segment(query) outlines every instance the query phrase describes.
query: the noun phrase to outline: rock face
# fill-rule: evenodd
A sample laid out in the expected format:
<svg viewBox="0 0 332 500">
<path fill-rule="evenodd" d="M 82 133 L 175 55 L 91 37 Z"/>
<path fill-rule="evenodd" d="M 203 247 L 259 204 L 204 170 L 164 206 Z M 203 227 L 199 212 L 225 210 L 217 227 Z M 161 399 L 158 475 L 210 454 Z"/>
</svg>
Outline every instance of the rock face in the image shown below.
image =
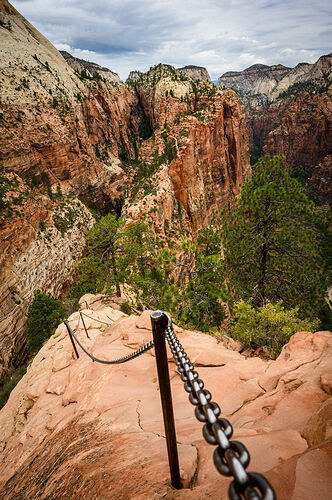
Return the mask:
<svg viewBox="0 0 332 500">
<path fill-rule="evenodd" d="M 0 247 L 1 251 L 0 290 L 1 309 L 0 338 L 0 383 L 9 365 L 19 363 L 24 355 L 24 317 L 34 291 L 39 288 L 44 292 L 59 293 L 72 274 L 75 260 L 80 257 L 84 248 L 85 234 L 94 219 L 87 209 L 80 204 L 77 197 L 96 203 L 101 208 L 112 208 L 121 197 L 122 183 L 126 176 L 118 156 L 122 150 L 134 155 L 132 135 L 137 133 L 140 119 L 138 113 L 132 114 L 138 103 L 136 96 L 122 84 L 117 85 L 93 80 L 80 80 L 57 50 L 5 0 L 0 1 L 0 67 L 1 71 L 0 136 L 0 167 L 1 181 L 6 187 L 5 209 L 0 212 Z M 66 219 L 68 215 L 77 222 L 69 223 L 71 228 L 64 236 L 57 230 L 54 218 Z M 51 202 L 46 192 L 55 194 L 58 185 L 63 199 Z M 47 233 L 40 230 L 46 223 Z M 84 231 L 75 225 L 84 227 Z"/>
<path fill-rule="evenodd" d="M 269 108 L 253 115 L 248 120 L 249 126 L 252 132 L 252 140 L 253 144 L 262 146 L 262 152 L 266 153 L 284 155 L 288 165 L 297 169 L 307 167 L 313 167 L 322 161 L 326 155 L 332 151 L 332 84 L 329 90 L 323 93 L 311 95 L 305 93 L 272 103 Z"/>
<path fill-rule="evenodd" d="M 140 151 L 140 160 L 152 163 L 156 157 L 161 156 L 162 163 L 151 181 L 154 189 L 146 195 L 145 189 L 139 190 L 134 200 L 128 199 L 124 206 L 123 213 L 127 219 L 138 220 L 144 212 L 158 230 L 163 233 L 166 220 L 171 230 L 179 228 L 184 222 L 193 233 L 209 223 L 217 209 L 234 206 L 239 196 L 243 180 L 250 176 L 248 140 L 245 119 L 235 93 L 229 90 L 219 92 L 210 82 L 199 82 L 194 85 L 192 81 L 178 74 L 171 66 L 158 65 L 143 76 L 136 86 L 140 102 L 153 131 L 152 136 L 142 144 Z"/>
<path fill-rule="evenodd" d="M 192 65 L 188 65 L 180 69 L 176 70 L 183 74 L 187 77 L 195 81 L 203 80 L 204 81 L 211 81 L 210 75 L 206 69 L 206 68 L 198 66 Z"/>
<path fill-rule="evenodd" d="M 252 111 L 259 109 L 274 101 L 280 96 L 285 93 L 292 94 L 307 90 L 318 91 L 321 87 L 325 87 L 331 82 L 332 76 L 331 66 L 332 60 L 332 53 L 320 57 L 317 62 L 313 64 L 303 63 L 298 64 L 295 68 L 291 68 L 280 65 L 267 66 L 260 64 L 256 64 L 240 72 L 228 72 L 219 77 L 217 85 L 220 87 L 229 87 L 234 89 L 239 95 L 246 109 Z M 311 85 L 316 88 L 311 89 Z"/>
<path fill-rule="evenodd" d="M 130 71 L 130 72 L 126 81 L 126 83 L 130 82 L 134 82 L 139 81 L 143 74 L 141 71 L 135 70 L 134 71 Z"/>
<path fill-rule="evenodd" d="M 88 209 L 77 199 L 73 198 L 63 199 L 61 203 L 52 202 L 43 195 L 33 201 L 27 200 L 22 207 L 22 217 L 14 222 L 10 221 L 1 226 L 0 257 L 1 270 L 0 291 L 1 308 L 0 329 L 0 380 L 6 376 L 6 368 L 12 365 L 20 365 L 26 359 L 26 314 L 35 290 L 47 291 L 58 297 L 62 291 L 71 283 L 73 271 L 76 262 L 82 255 L 85 247 L 87 230 L 92 228 L 95 221 Z"/>
<path fill-rule="evenodd" d="M 214 446 L 209 445 L 202 439 L 202 425 L 194 416 L 194 408 L 189 402 L 178 372 L 169 352 L 169 363 L 181 473 L 184 489 L 175 492 L 166 482 L 169 475 L 157 375 L 153 349 L 124 364 L 108 366 L 93 362 L 79 349 L 80 358 L 76 360 L 64 325 L 60 325 L 55 334 L 40 351 L 0 412 L 1 435 L 0 440 L 0 495 L 5 498 L 57 498 L 60 494 L 66 498 L 91 497 L 92 487 L 95 498 L 208 498 L 213 497 L 226 498 L 230 480 L 218 474 L 212 460 Z M 248 470 L 263 473 L 273 485 L 278 498 L 291 500 L 328 499 L 332 487 L 330 471 L 332 450 L 330 414 L 332 334 L 328 332 L 299 332 L 292 337 L 276 361 L 265 361 L 259 358 L 246 358 L 238 353 L 227 349 L 213 337 L 175 327 L 175 331 L 204 383 L 234 428 L 234 438 L 244 443 L 250 452 L 251 460 Z M 152 335 L 148 310 L 141 317 L 125 316 L 102 301 L 94 300 L 89 295 L 86 302 L 91 309 L 83 309 L 90 339 L 86 338 L 81 324 L 77 332 L 78 337 L 87 350 L 102 359 L 114 359 L 127 354 L 151 340 Z M 70 323 L 76 327 L 78 313 L 70 316 Z"/>
<path fill-rule="evenodd" d="M 307 182 L 307 187 L 311 192 L 311 190 L 318 195 L 320 200 L 327 203 L 331 203 L 332 195 L 332 155 L 327 155 L 321 163 L 314 168 L 312 176 Z"/>
<path fill-rule="evenodd" d="M 319 58 L 315 64 L 300 63 L 294 68 L 289 68 L 279 65 L 273 66 L 255 65 L 241 72 L 226 73 L 219 78 L 218 85 L 235 88 L 244 106 L 248 121 L 251 148 L 259 147 L 263 153 L 285 155 L 287 165 L 299 171 L 300 177 L 310 177 L 313 168 L 324 160 L 325 156 L 331 154 L 332 148 L 332 53 Z"/>
<path fill-rule="evenodd" d="M 60 51 L 60 52 L 66 61 L 73 70 L 79 73 L 85 70 L 88 76 L 95 77 L 99 75 L 101 78 L 114 83 L 120 83 L 120 78 L 117 73 L 115 73 L 109 69 L 101 66 L 95 63 L 86 61 L 82 59 L 74 57 L 69 53 L 65 51 Z"/>
<path fill-rule="evenodd" d="M 240 72 L 228 72 L 219 77 L 217 85 L 221 88 L 223 87 L 230 88 L 236 91 L 244 104 L 246 108 L 259 107 L 266 104 L 271 101 L 271 95 L 278 85 L 279 82 L 288 74 L 291 69 L 282 65 L 278 65 L 268 66 L 260 64 L 255 64 Z"/>
</svg>

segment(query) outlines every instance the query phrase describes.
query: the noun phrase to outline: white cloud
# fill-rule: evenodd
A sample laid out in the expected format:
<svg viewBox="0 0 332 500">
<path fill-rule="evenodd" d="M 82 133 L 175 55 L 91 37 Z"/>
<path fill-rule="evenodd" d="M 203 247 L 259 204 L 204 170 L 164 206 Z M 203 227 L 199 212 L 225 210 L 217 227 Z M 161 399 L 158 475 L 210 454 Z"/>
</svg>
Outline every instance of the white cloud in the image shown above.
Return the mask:
<svg viewBox="0 0 332 500">
<path fill-rule="evenodd" d="M 188 64 L 195 64 L 207 67 L 213 79 L 230 70 L 239 71 L 254 63 L 295 65 L 303 61 L 313 62 L 321 55 L 331 51 L 332 8 L 327 0 L 306 1 L 300 0 L 258 0 L 251 2 L 240 0 L 159 0 L 152 2 L 146 0 L 73 0 L 12 0 L 13 5 L 54 44 L 78 57 L 92 60 L 117 72 L 124 80 L 131 69 L 147 70 L 151 66 L 160 62 L 170 63 L 178 67 Z"/>
</svg>

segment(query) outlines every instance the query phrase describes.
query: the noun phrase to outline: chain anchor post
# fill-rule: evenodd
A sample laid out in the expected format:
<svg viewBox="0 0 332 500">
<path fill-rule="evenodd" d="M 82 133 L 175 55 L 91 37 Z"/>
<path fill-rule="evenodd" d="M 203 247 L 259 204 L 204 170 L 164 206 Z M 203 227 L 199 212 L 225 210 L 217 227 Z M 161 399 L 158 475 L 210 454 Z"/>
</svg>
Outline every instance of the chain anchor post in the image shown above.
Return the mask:
<svg viewBox="0 0 332 500">
<path fill-rule="evenodd" d="M 77 358 L 78 359 L 79 359 L 79 355 L 75 344 L 73 339 L 71 327 L 70 326 L 68 320 L 65 320 L 64 323 L 67 329 L 72 345 Z"/>
<path fill-rule="evenodd" d="M 165 332 L 168 325 L 168 318 L 162 311 L 153 311 L 151 314 L 151 320 L 158 376 L 162 408 L 168 455 L 172 486 L 177 489 L 181 489 L 182 487 L 180 475 L 175 426 L 171 390 L 169 375 L 165 336 Z"/>
<path fill-rule="evenodd" d="M 82 320 L 86 335 L 89 340 L 90 338 L 89 336 L 88 333 L 84 320 L 82 313 L 80 311 L 79 315 L 80 313 L 81 320 Z"/>
</svg>

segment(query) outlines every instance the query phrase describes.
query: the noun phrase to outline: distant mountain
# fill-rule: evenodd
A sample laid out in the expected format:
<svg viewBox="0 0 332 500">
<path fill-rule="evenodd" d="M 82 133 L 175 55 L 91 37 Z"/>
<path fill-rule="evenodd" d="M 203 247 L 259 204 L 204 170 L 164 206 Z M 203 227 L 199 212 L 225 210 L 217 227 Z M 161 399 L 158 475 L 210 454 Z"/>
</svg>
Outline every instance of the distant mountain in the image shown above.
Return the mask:
<svg viewBox="0 0 332 500">
<path fill-rule="evenodd" d="M 209 74 L 205 67 L 203 67 L 192 65 L 188 65 L 186 66 L 177 70 L 183 74 L 193 80 L 196 80 L 211 81 L 210 75 Z"/>
<path fill-rule="evenodd" d="M 238 94 L 246 109 L 255 110 L 272 102 L 289 90 L 291 92 L 301 89 L 291 86 L 314 80 L 317 87 L 325 87 L 328 82 L 331 82 L 331 68 L 332 54 L 321 56 L 316 63 L 312 64 L 306 63 L 300 63 L 294 68 L 287 67 L 280 64 L 269 66 L 261 64 L 255 64 L 240 72 L 227 72 L 220 76 L 217 84 L 219 88 L 225 87 L 234 89 Z"/>
</svg>

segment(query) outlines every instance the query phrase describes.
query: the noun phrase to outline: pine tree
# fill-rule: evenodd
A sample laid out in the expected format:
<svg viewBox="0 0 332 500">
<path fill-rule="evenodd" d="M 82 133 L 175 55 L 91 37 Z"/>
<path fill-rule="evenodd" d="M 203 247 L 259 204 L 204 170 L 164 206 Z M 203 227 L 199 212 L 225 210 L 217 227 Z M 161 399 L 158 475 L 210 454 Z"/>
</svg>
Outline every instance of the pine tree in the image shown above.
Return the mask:
<svg viewBox="0 0 332 500">
<path fill-rule="evenodd" d="M 227 291 L 224 282 L 224 263 L 221 257 L 221 238 L 220 231 L 212 226 L 201 229 L 198 236 L 196 243 L 184 242 L 183 249 L 193 254 L 193 265 L 188 274 L 189 280 L 187 285 L 182 295 L 182 301 L 180 307 L 181 319 L 188 325 L 203 331 L 208 331 L 214 328 L 218 328 L 224 318 L 224 309 L 222 304 L 227 298 Z"/>
<path fill-rule="evenodd" d="M 224 216 L 224 238 L 225 254 L 231 288 L 236 299 L 250 300 L 253 306 L 263 306 L 267 300 L 275 303 L 281 299 L 287 308 L 298 306 L 306 316 L 315 313 L 318 304 L 322 299 L 326 287 L 319 244 L 319 235 L 315 225 L 314 204 L 307 199 L 304 189 L 298 181 L 290 177 L 289 171 L 284 165 L 284 157 L 276 156 L 272 158 L 266 155 L 254 167 L 252 179 L 243 185 L 238 209 Z"/>
<path fill-rule="evenodd" d="M 114 215 L 108 214 L 100 219 L 88 234 L 88 249 L 87 254 L 82 260 L 79 265 L 80 279 L 79 288 L 81 294 L 89 292 L 100 292 L 106 289 L 111 292 L 114 288 L 117 295 L 121 296 L 120 285 L 123 281 L 119 261 L 119 254 L 122 248 L 122 240 L 123 234 L 122 230 L 124 223 L 121 219 L 117 219 Z"/>
</svg>

